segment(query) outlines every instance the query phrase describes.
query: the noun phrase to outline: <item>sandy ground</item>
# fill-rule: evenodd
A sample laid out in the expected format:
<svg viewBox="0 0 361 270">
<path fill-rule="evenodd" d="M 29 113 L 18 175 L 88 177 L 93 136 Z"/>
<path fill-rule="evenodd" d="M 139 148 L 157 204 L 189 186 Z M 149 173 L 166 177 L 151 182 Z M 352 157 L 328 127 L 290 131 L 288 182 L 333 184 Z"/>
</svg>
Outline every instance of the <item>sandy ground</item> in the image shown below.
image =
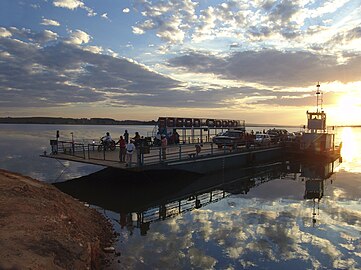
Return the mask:
<svg viewBox="0 0 361 270">
<path fill-rule="evenodd" d="M 0 269 L 106 269 L 110 259 L 104 252 L 104 248 L 111 246 L 114 238 L 112 227 L 104 217 L 95 210 L 88 207 L 70 196 L 63 193 L 51 185 L 17 174 L 6 171 L 0 169 Z"/>
</svg>

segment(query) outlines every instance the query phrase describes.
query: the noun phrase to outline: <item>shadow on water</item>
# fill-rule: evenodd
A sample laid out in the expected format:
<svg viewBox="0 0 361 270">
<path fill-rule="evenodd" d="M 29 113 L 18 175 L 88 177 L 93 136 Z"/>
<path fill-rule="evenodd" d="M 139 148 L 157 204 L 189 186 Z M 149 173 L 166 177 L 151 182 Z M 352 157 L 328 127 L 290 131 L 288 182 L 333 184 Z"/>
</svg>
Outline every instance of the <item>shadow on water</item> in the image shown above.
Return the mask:
<svg viewBox="0 0 361 270">
<path fill-rule="evenodd" d="M 62 191 L 78 199 L 103 208 L 109 210 L 119 213 L 120 212 L 139 211 L 156 200 L 166 200 L 179 190 L 193 182 L 200 175 L 179 171 L 161 171 L 133 172 L 111 168 L 107 168 L 89 175 L 62 182 L 53 184 Z"/>
<path fill-rule="evenodd" d="M 301 178 L 305 185 L 304 199 L 314 199 L 314 204 L 322 198 L 325 180 L 329 178 L 333 173 L 335 162 L 318 162 L 314 164 L 303 162 L 278 161 L 273 163 L 264 164 L 236 170 L 221 171 L 208 175 L 201 175 L 178 171 L 153 171 L 138 173 L 108 168 L 90 175 L 54 184 L 59 189 L 78 199 L 111 211 L 119 213 L 120 224 L 125 226 L 130 218 L 135 227 L 141 228 L 141 234 L 145 235 L 151 222 L 160 221 L 191 210 L 203 207 L 235 194 L 247 194 L 251 189 L 270 181 L 287 177 L 291 179 Z"/>
</svg>

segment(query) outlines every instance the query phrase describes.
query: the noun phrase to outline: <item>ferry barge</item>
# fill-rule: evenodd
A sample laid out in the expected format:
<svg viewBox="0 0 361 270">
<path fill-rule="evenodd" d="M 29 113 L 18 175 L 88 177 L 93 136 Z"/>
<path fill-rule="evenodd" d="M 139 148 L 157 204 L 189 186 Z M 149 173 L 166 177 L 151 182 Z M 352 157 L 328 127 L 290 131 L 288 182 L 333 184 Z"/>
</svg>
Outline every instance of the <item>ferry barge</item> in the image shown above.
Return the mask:
<svg viewBox="0 0 361 270">
<path fill-rule="evenodd" d="M 129 164 L 119 161 L 119 151 L 107 151 L 104 147 L 102 151 L 97 151 L 98 145 L 93 142 L 86 142 L 78 143 L 73 141 L 59 141 L 57 135 L 57 140 L 51 140 L 52 150 L 50 154 L 44 153 L 43 157 L 79 162 L 134 171 L 161 170 L 175 169 L 198 173 L 208 173 L 227 169 L 251 166 L 261 163 L 283 159 L 302 158 L 308 157 L 325 159 L 329 158 L 334 159 L 340 157 L 340 147 L 335 147 L 335 135 L 326 129 L 326 115 L 322 107 L 322 95 L 317 84 L 317 109 L 314 113 L 307 111 L 307 130 L 296 140 L 291 143 L 285 142 L 271 142 L 264 144 L 257 144 L 253 138 L 246 131 L 244 120 L 207 119 L 197 118 L 167 117 L 159 117 L 157 125 L 152 132 L 151 137 L 145 138 L 138 145 L 132 160 Z M 156 138 L 160 139 L 162 135 L 168 136 L 169 142 L 165 149 L 154 143 Z M 234 135 L 225 137 L 225 133 Z M 178 134 L 175 138 L 173 134 Z"/>
</svg>

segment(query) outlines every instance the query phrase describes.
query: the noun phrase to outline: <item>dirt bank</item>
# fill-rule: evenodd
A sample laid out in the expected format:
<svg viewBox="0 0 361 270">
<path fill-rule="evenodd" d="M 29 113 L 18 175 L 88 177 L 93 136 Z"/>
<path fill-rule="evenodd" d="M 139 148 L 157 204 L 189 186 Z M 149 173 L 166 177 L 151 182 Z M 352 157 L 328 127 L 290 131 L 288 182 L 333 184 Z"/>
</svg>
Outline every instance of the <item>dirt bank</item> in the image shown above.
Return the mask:
<svg viewBox="0 0 361 270">
<path fill-rule="evenodd" d="M 17 174 L 6 171 L 0 169 L 0 269 L 106 269 L 105 258 L 102 248 L 110 246 L 113 238 L 113 231 L 111 225 L 97 211 L 86 206 L 82 203 L 63 193 L 51 185 Z"/>
</svg>

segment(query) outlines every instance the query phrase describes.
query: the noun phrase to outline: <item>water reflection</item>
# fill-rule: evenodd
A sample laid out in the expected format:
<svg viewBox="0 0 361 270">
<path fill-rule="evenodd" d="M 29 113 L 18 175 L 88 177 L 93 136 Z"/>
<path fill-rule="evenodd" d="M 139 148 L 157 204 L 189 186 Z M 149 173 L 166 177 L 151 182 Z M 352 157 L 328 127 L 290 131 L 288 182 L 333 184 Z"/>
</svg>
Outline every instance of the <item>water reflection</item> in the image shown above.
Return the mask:
<svg viewBox="0 0 361 270">
<path fill-rule="evenodd" d="M 40 125 L 24 124 L 20 125 L 10 124 L 0 124 L 0 168 L 20 173 L 46 182 L 53 182 L 62 181 L 83 175 L 89 174 L 104 168 L 100 166 L 70 162 L 66 162 L 42 158 L 39 155 L 45 151 L 50 152 L 50 148 L 49 139 L 55 138 L 56 130 L 60 130 L 60 138 L 63 140 L 70 140 L 72 132 L 76 142 L 82 142 L 82 139 L 97 140 L 108 130 L 115 137 L 123 134 L 125 129 L 129 131 L 131 135 L 137 131 L 145 135 L 152 130 L 153 126 L 95 126 L 61 125 Z"/>
<path fill-rule="evenodd" d="M 245 195 L 252 189 L 271 181 L 283 179 L 291 179 L 298 182 L 303 182 L 305 188 L 303 198 L 313 200 L 313 224 L 316 223 L 315 214 L 315 208 L 323 196 L 325 181 L 333 174 L 335 162 L 312 164 L 302 164 L 298 162 L 281 161 L 270 164 L 265 164 L 249 168 L 236 170 L 219 172 L 214 174 L 201 176 L 182 172 L 175 173 L 171 172 L 166 173 L 162 172 L 134 173 L 115 170 L 110 168 L 90 175 L 69 181 L 55 184 L 60 189 L 79 199 L 119 214 L 117 221 L 120 225 L 121 229 L 126 228 L 132 235 L 135 228 L 139 229 L 141 235 L 146 235 L 151 223 L 168 219 L 180 214 L 197 209 L 203 208 L 210 204 L 215 203 L 232 195 Z M 288 188 L 288 198 L 300 199 L 299 191 L 292 195 L 292 190 Z"/>
<path fill-rule="evenodd" d="M 231 172 L 224 172 L 207 177 L 171 172 L 162 175 L 156 172 L 135 176 L 131 174 L 102 171 L 66 184 L 68 192 L 84 201 L 89 201 L 113 221 L 114 227 L 120 235 L 116 250 L 121 251 L 119 269 L 312 269 L 361 269 L 361 176 L 361 128 L 352 128 L 350 139 L 342 138 L 344 128 L 338 128 L 336 145 L 342 140 L 346 150 L 350 141 L 350 154 L 344 152 L 343 164 L 333 167 L 336 174 L 327 174 L 332 170 L 332 164 L 303 164 L 282 162 Z M 121 135 L 126 127 L 114 127 L 27 125 L 1 125 L 0 159 L 1 167 L 19 172 L 49 181 L 56 178 L 65 167 L 54 160 L 38 158 L 44 146 L 49 148 L 49 137 L 54 136 L 55 130 L 61 129 L 61 137 L 74 131 L 74 137 L 96 138 L 105 131 Z M 72 164 L 60 179 L 69 179 L 94 172 L 93 166 Z M 139 127 L 129 127 L 128 132 L 139 131 L 144 134 Z"/>
<path fill-rule="evenodd" d="M 144 174 L 139 178 L 131 174 L 117 173 L 108 170 L 57 185 L 67 192 L 81 199 L 103 208 L 107 216 L 114 220 L 115 228 L 120 234 L 117 248 L 122 254 L 119 260 L 121 269 L 166 269 L 170 268 L 183 269 L 356 269 L 361 267 L 360 209 L 353 208 L 359 201 L 339 201 L 333 196 L 340 188 L 342 181 L 337 180 L 333 172 L 339 163 L 335 162 L 319 163 L 278 162 L 245 169 L 205 176 L 182 174 L 178 172 Z M 349 190 L 343 189 L 344 193 L 348 194 Z"/>
</svg>

